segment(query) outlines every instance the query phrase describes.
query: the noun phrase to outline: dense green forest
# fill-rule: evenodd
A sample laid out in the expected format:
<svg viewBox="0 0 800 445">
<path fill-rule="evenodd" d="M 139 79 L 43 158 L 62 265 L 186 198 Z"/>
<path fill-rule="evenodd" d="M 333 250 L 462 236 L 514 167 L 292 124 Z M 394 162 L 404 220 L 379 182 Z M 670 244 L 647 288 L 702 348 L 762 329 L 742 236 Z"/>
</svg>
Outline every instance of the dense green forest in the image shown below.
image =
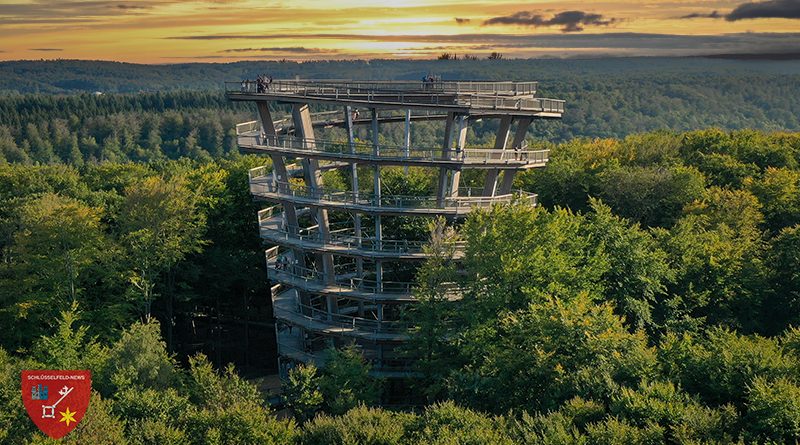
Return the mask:
<svg viewBox="0 0 800 445">
<path fill-rule="evenodd" d="M 66 441 L 85 444 L 117 443 L 502 444 L 792 443 L 800 439 L 800 248 L 800 135 L 795 133 L 709 130 L 680 133 L 662 131 L 632 135 L 622 139 L 577 139 L 558 144 L 537 143 L 552 150 L 549 167 L 518 176 L 518 187 L 539 193 L 542 207 L 513 204 L 475 213 L 456 231 L 437 234 L 430 247 L 435 254 L 418 273 L 418 309 L 407 316 L 416 323 L 407 354 L 420 358 L 414 392 L 426 402 L 415 411 L 376 408 L 384 382 L 369 377 L 369 367 L 354 350 L 333 351 L 327 368 L 295 367 L 283 391 L 292 419 L 274 416 L 255 385 L 220 365 L 230 357 L 174 355 L 173 318 L 188 311 L 213 318 L 219 312 L 270 317 L 264 305 L 263 274 L 254 215 L 257 208 L 248 195 L 246 171 L 264 160 L 235 154 L 215 160 L 164 160 L 147 163 L 97 162 L 81 166 L 0 164 L 0 187 L 3 261 L 0 267 L 0 315 L 4 329 L 0 335 L 0 442 L 48 443 L 27 420 L 20 402 L 17 376 L 21 369 L 43 367 L 93 369 L 96 392 L 88 415 Z M 422 172 L 386 169 L 386 182 L 399 189 L 418 190 L 432 180 Z M 466 257 L 457 269 L 442 241 L 455 236 L 466 242 Z M 465 298 L 455 302 L 443 298 L 443 290 L 457 281 Z"/>
<path fill-rule="evenodd" d="M 608 60 L 492 60 L 293 62 L 243 62 L 227 64 L 145 65 L 79 61 L 0 62 L 0 257 L 0 423 L 0 444 L 51 444 L 27 418 L 19 396 L 19 371 L 34 368 L 92 369 L 94 393 L 88 415 L 64 441 L 77 444 L 513 444 L 662 444 L 792 443 L 800 441 L 800 137 L 800 62 L 738 61 L 695 58 L 636 58 Z M 540 79 L 543 95 L 568 100 L 564 122 L 536 122 L 528 136 L 531 147 L 551 149 L 549 166 L 517 175 L 516 188 L 539 193 L 539 208 L 519 203 L 474 213 L 454 231 L 409 224 L 403 236 L 431 238 L 431 257 L 417 273 L 417 307 L 405 316 L 415 325 L 406 353 L 417 360 L 418 377 L 409 383 L 417 405 L 379 408 L 387 382 L 373 378 L 356 349 L 331 350 L 326 368 L 296 367 L 283 387 L 282 412 L 275 412 L 257 377 L 275 371 L 274 331 L 262 247 L 255 216 L 261 204 L 253 201 L 248 190 L 248 170 L 269 160 L 237 152 L 234 125 L 254 118 L 254 109 L 225 100 L 220 84 L 266 72 L 276 77 L 418 79 L 429 71 L 448 79 Z M 428 193 L 436 180 L 422 170 L 382 169 L 384 187 L 400 194 Z M 496 126 L 486 119 L 472 123 L 467 140 L 475 147 L 492 143 Z M 441 138 L 443 123 L 413 123 L 412 142 L 420 146 Z M 450 238 L 465 242 L 466 257 L 454 263 L 448 249 Z M 385 142 L 400 142 L 403 125 L 385 125 Z M 464 172 L 464 185 L 482 185 L 478 172 Z M 457 284 L 464 298 L 449 302 L 443 294 Z M 320 137 L 343 138 L 341 129 L 320 129 Z M 339 172 L 328 171 L 325 184 L 337 185 Z"/>
</svg>

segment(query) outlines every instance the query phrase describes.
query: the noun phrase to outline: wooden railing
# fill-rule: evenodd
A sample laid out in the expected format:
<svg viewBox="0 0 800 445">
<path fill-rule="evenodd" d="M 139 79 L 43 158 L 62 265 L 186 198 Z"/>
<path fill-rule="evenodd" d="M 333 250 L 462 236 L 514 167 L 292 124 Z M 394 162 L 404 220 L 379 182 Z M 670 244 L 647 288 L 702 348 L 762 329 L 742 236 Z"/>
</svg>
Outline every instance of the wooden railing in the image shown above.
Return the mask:
<svg viewBox="0 0 800 445">
<path fill-rule="evenodd" d="M 274 175 L 264 176 L 254 176 L 251 170 L 250 189 L 252 194 L 269 199 L 282 199 L 312 205 L 326 202 L 347 207 L 352 206 L 369 207 L 374 211 L 388 211 L 439 210 L 459 212 L 469 210 L 473 208 L 486 208 L 496 204 L 509 203 L 518 199 L 526 200 L 535 206 L 537 202 L 537 195 L 532 193 L 520 191 L 515 193 L 495 196 L 481 196 L 483 188 L 458 188 L 458 196 L 448 196 L 441 200 L 432 196 L 383 195 L 379 196 L 366 192 L 355 193 L 351 191 L 335 190 L 319 188 L 313 188 L 288 182 L 274 180 Z"/>
<path fill-rule="evenodd" d="M 437 83 L 412 82 L 408 84 L 416 84 L 415 89 L 384 89 L 369 87 L 375 83 L 330 83 L 322 81 L 295 81 L 277 80 L 265 87 L 261 87 L 254 81 L 226 82 L 225 87 L 228 96 L 261 94 L 274 96 L 289 95 L 294 97 L 342 100 L 353 100 L 401 105 L 427 105 L 465 107 L 480 109 L 509 110 L 549 113 L 564 113 L 565 104 L 563 100 L 553 99 L 532 98 L 532 94 L 518 95 L 510 90 L 500 93 L 501 89 L 510 87 L 490 87 L 491 82 L 472 83 L 474 89 L 486 88 L 479 91 L 468 91 L 469 83 L 443 82 L 441 88 L 437 89 Z M 528 91 L 532 89 L 519 82 L 521 91 Z"/>
<path fill-rule="evenodd" d="M 276 316 L 288 319 L 292 317 L 299 317 L 311 323 L 320 323 L 346 329 L 357 329 L 360 331 L 372 333 L 405 333 L 410 329 L 411 324 L 401 321 L 381 321 L 339 313 L 335 314 L 331 314 L 326 311 L 298 303 L 292 292 L 290 296 L 282 295 L 274 300 L 274 309 Z"/>
<path fill-rule="evenodd" d="M 443 150 L 442 148 L 428 147 L 424 148 L 397 146 L 382 144 L 376 146 L 372 144 L 356 142 L 351 144 L 347 142 L 319 139 L 306 139 L 290 136 L 263 136 L 257 130 L 238 135 L 238 143 L 240 147 L 254 149 L 265 148 L 287 150 L 299 155 L 304 153 L 319 154 L 340 154 L 344 157 L 357 158 L 363 160 L 397 159 L 397 160 L 438 162 L 445 161 L 459 161 L 472 163 L 499 162 L 503 163 L 508 162 L 534 164 L 545 164 L 549 159 L 549 150 L 528 150 L 527 142 L 523 143 L 521 147 L 503 150 L 497 149 L 480 149 L 472 148 Z"/>
<path fill-rule="evenodd" d="M 310 286 L 319 287 L 325 287 L 335 292 L 346 293 L 355 291 L 367 294 L 385 294 L 410 295 L 414 282 L 379 281 L 358 277 L 356 269 L 348 270 L 340 270 L 335 273 L 335 279 L 331 281 L 326 280 L 325 274 L 319 271 L 296 264 L 287 256 L 279 255 L 277 247 L 266 250 L 267 266 L 272 278 L 290 277 L 292 286 L 301 283 L 307 290 Z"/>
<path fill-rule="evenodd" d="M 428 81 L 360 81 L 344 80 L 340 81 L 330 80 L 294 80 L 278 79 L 263 86 L 265 90 L 283 92 L 296 92 L 304 90 L 316 90 L 328 92 L 334 90 L 343 90 L 357 92 L 387 92 L 391 93 L 402 92 L 430 92 L 514 96 L 523 95 L 530 96 L 536 93 L 538 86 L 538 82 L 490 81 L 444 81 L 440 80 Z M 258 82 L 254 80 L 245 80 L 238 82 L 225 82 L 227 92 L 247 92 L 254 93 L 258 91 Z"/>
<path fill-rule="evenodd" d="M 310 228 L 291 227 L 286 225 L 282 214 L 275 215 L 275 209 L 280 206 L 275 206 L 259 211 L 258 218 L 262 237 L 275 241 L 282 241 L 294 240 L 316 244 L 322 247 L 330 246 L 375 253 L 410 254 L 422 254 L 427 241 L 380 239 L 367 236 L 357 236 L 355 229 L 351 227 L 334 230 L 332 229 L 326 240 L 317 226 Z"/>
</svg>

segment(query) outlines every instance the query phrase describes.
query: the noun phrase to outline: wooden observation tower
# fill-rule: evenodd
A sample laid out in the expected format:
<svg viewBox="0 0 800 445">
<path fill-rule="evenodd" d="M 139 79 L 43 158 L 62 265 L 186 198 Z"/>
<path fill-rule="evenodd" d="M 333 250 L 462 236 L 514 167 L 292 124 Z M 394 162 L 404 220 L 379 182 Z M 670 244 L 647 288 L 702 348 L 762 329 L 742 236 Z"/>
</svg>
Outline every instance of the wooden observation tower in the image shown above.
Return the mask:
<svg viewBox="0 0 800 445">
<path fill-rule="evenodd" d="M 513 179 L 518 171 L 545 166 L 548 160 L 547 150 L 529 150 L 525 138 L 533 119 L 559 119 L 564 111 L 564 101 L 536 97 L 537 82 L 276 80 L 266 85 L 246 81 L 225 84 L 229 100 L 255 102 L 260 119 L 237 125 L 239 149 L 271 157 L 271 165 L 250 170 L 250 189 L 255 198 L 276 204 L 258 213 L 260 235 L 271 247 L 266 252 L 276 326 L 279 361 L 282 375 L 296 362 L 312 362 L 324 367 L 328 347 L 356 343 L 372 365 L 373 374 L 389 378 L 409 377 L 410 366 L 395 350 L 407 337 L 407 326 L 401 318 L 403 305 L 414 304 L 412 289 L 414 265 L 425 259 L 424 240 L 412 240 L 390 231 L 392 218 L 432 217 L 441 215 L 452 221 L 466 216 L 470 211 L 517 199 L 537 200 L 534 194 L 512 192 Z M 435 192 L 428 196 L 403 196 L 382 189 L 381 169 L 413 167 L 423 168 L 437 178 Z M 439 146 L 420 147 L 411 145 L 411 123 L 420 120 L 444 120 L 444 138 Z M 497 119 L 499 123 L 493 148 L 470 148 L 466 136 L 471 121 Z M 404 143 L 391 146 L 380 142 L 381 126 L 406 124 Z M 330 188 L 323 184 L 323 172 L 345 168 L 349 187 Z M 483 187 L 461 187 L 461 171 L 469 169 L 483 170 Z M 336 138 L 315 137 L 330 127 L 344 128 L 344 136 Z M 357 141 L 353 134 L 358 126 L 367 126 L 368 143 Z M 291 117 L 276 119 L 272 113 L 278 108 L 291 109 Z M 325 111 L 311 114 L 311 106 Z"/>
</svg>

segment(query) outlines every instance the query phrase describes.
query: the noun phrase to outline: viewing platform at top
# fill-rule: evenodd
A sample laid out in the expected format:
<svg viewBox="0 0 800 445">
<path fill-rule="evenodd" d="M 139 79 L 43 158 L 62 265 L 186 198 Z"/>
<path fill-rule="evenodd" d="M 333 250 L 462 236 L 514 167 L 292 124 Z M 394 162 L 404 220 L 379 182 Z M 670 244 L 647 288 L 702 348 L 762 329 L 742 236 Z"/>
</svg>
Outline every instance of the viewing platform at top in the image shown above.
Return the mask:
<svg viewBox="0 0 800 445">
<path fill-rule="evenodd" d="M 230 100 L 249 101 L 267 100 L 289 103 L 332 103 L 373 108 L 400 108 L 424 110 L 437 110 L 462 114 L 493 115 L 513 114 L 541 118 L 560 118 L 564 111 L 564 100 L 535 97 L 538 84 L 534 82 L 442 81 L 361 81 L 339 80 L 274 80 L 267 84 L 260 85 L 255 81 L 246 80 L 237 82 L 225 82 L 226 95 Z"/>
</svg>

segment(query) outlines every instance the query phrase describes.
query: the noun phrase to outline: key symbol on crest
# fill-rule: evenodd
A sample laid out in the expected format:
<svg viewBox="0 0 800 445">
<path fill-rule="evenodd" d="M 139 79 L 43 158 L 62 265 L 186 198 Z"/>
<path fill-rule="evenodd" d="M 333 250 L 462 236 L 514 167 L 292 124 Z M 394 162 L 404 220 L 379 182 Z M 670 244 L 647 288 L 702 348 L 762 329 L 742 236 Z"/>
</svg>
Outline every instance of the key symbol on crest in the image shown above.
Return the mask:
<svg viewBox="0 0 800 445">
<path fill-rule="evenodd" d="M 42 418 L 55 418 L 55 408 L 65 397 L 71 393 L 74 387 L 67 387 L 66 385 L 58 392 L 61 396 L 54 404 L 42 406 Z"/>
</svg>

